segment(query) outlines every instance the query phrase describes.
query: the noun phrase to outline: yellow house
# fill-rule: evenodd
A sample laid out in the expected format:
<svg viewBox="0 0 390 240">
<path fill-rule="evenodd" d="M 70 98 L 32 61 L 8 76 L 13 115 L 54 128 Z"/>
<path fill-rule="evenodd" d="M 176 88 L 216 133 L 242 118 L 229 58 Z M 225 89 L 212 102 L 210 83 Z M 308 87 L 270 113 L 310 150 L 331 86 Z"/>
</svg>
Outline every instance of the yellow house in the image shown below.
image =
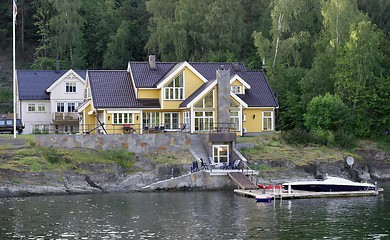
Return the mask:
<svg viewBox="0 0 390 240">
<path fill-rule="evenodd" d="M 183 131 L 192 133 L 201 132 L 230 131 L 240 135 L 247 133 L 257 133 L 275 130 L 275 111 L 278 107 L 278 103 L 268 83 L 263 70 L 252 71 L 246 69 L 243 63 L 167 62 L 156 62 L 154 55 L 150 55 L 148 62 L 129 62 L 127 70 L 88 70 L 86 79 L 85 102 L 77 109 L 80 114 L 80 133 L 102 133 L 109 134 L 138 133 L 142 134 L 172 131 Z M 223 77 L 218 77 L 218 69 L 224 69 Z M 223 110 L 228 113 L 228 117 L 221 118 Z M 227 87 L 228 91 L 220 91 Z"/>
</svg>

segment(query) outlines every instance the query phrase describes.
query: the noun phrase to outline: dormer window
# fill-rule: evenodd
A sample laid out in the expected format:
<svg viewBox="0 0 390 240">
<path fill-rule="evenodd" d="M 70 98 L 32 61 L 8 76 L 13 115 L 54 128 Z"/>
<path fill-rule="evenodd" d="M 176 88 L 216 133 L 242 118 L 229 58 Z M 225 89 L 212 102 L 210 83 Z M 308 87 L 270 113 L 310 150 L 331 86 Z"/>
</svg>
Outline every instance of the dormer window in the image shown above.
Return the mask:
<svg viewBox="0 0 390 240">
<path fill-rule="evenodd" d="M 232 85 L 231 87 L 231 91 L 236 94 L 241 94 L 243 93 L 242 88 L 243 90 L 242 86 L 238 85 Z"/>
<path fill-rule="evenodd" d="M 183 71 L 182 73 L 170 82 L 164 89 L 164 99 L 167 100 L 183 100 L 184 98 L 184 90 Z"/>
<path fill-rule="evenodd" d="M 76 82 L 66 82 L 66 93 L 76 93 Z"/>
</svg>

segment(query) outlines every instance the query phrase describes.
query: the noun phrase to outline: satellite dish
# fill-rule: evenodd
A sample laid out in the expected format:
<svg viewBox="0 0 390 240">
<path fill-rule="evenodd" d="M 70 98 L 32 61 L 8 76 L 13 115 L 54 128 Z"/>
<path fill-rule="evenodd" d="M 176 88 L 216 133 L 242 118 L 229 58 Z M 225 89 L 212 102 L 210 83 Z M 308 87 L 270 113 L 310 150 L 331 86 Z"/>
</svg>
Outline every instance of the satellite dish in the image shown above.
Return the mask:
<svg viewBox="0 0 390 240">
<path fill-rule="evenodd" d="M 350 156 L 348 156 L 346 160 L 346 161 L 348 165 L 348 166 L 352 166 L 354 163 L 354 158 Z"/>
</svg>

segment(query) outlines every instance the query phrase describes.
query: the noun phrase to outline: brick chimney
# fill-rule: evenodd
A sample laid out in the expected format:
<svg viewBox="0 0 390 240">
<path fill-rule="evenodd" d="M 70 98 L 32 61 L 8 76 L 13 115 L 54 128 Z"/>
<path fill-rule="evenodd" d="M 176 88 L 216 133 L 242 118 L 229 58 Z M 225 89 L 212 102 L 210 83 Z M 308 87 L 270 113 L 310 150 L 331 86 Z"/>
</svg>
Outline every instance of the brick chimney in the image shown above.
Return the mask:
<svg viewBox="0 0 390 240">
<path fill-rule="evenodd" d="M 217 109 L 217 122 L 219 125 L 219 127 L 225 128 L 229 127 L 227 123 L 230 123 L 230 75 L 230 69 L 222 65 L 216 70 L 217 87 L 218 91 L 217 92 L 217 98 L 218 102 Z"/>
</svg>

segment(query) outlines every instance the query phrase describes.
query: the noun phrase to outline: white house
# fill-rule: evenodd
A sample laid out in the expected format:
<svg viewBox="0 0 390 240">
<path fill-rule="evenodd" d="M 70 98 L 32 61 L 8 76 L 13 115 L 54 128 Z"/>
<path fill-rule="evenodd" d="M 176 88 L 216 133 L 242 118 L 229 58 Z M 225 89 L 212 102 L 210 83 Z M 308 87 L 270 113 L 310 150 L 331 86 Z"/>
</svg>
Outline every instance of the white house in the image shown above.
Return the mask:
<svg viewBox="0 0 390 240">
<path fill-rule="evenodd" d="M 54 133 L 67 133 L 78 132 L 78 114 L 75 110 L 83 101 L 84 95 L 86 70 L 71 70 L 17 70 L 17 115 L 25 125 L 24 133 L 28 134 L 41 132 Z"/>
</svg>

